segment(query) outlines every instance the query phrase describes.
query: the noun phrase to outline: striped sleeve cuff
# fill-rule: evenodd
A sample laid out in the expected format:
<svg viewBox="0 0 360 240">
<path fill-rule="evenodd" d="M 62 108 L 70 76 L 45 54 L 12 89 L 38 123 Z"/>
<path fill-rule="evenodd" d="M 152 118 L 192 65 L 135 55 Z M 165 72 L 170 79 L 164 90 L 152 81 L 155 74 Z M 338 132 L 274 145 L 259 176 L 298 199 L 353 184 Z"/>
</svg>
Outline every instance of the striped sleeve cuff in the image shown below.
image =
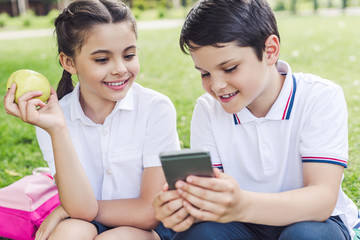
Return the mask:
<svg viewBox="0 0 360 240">
<path fill-rule="evenodd" d="M 340 165 L 346 168 L 347 168 L 347 161 L 342 159 L 333 158 L 325 157 L 324 157 L 306 156 L 303 156 L 302 158 L 302 162 L 313 162 L 328 163 Z"/>
<path fill-rule="evenodd" d="M 214 168 L 217 168 L 221 170 L 223 170 L 223 168 L 222 164 L 212 164 L 213 169 Z"/>
</svg>

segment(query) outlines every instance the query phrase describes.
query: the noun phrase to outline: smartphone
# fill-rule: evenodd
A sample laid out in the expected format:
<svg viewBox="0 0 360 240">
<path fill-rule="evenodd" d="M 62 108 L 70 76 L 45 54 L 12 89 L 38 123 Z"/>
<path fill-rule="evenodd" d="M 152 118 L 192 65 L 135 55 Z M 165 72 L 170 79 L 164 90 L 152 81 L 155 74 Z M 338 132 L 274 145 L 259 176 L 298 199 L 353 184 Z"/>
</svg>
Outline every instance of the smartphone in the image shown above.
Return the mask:
<svg viewBox="0 0 360 240">
<path fill-rule="evenodd" d="M 213 172 L 211 160 L 209 151 L 201 149 L 183 149 L 181 150 L 164 152 L 160 153 L 160 158 L 165 175 L 167 182 L 169 186 L 169 190 L 174 190 L 176 181 L 181 180 L 185 180 L 188 175 L 193 175 L 207 177 L 214 177 Z"/>
</svg>

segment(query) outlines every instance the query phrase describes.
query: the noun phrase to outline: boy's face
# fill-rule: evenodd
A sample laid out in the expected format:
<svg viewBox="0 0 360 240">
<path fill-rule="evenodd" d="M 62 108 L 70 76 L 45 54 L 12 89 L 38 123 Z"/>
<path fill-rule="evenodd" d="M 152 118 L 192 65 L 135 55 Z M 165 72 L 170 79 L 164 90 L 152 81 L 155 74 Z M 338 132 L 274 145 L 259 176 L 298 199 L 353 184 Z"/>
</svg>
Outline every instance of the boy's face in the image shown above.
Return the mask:
<svg viewBox="0 0 360 240">
<path fill-rule="evenodd" d="M 235 42 L 219 44 L 222 47 L 215 47 L 210 45 L 201 47 L 195 50 L 190 53 L 195 64 L 195 68 L 199 70 L 201 74 L 203 88 L 221 103 L 224 110 L 229 113 L 236 113 L 240 111 L 245 107 L 252 109 L 256 112 L 257 108 L 261 106 L 267 95 L 269 80 L 269 65 L 265 62 L 266 55 L 264 54 L 262 61 L 259 61 L 253 49 L 249 47 L 238 47 Z"/>
</svg>

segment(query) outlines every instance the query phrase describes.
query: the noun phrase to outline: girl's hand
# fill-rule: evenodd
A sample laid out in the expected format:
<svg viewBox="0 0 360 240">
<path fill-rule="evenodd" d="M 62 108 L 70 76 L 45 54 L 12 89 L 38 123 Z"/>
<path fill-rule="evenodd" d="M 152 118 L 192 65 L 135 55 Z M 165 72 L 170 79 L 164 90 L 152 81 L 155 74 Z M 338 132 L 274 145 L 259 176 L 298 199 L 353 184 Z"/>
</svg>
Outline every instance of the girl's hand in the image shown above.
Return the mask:
<svg viewBox="0 0 360 240">
<path fill-rule="evenodd" d="M 52 232 L 59 223 L 66 218 L 69 217 L 65 210 L 63 209 L 61 205 L 60 205 L 56 208 L 55 208 L 53 212 L 49 214 L 45 220 L 44 220 L 36 233 L 35 240 L 47 240 Z"/>
<path fill-rule="evenodd" d="M 4 104 L 6 113 L 14 116 L 19 118 L 25 122 L 38 126 L 49 132 L 57 127 L 65 127 L 65 121 L 62 110 L 58 102 L 56 92 L 52 89 L 50 97 L 48 100 L 47 105 L 39 99 L 34 99 L 34 97 L 40 96 L 42 93 L 39 91 L 34 91 L 28 92 L 19 97 L 17 105 L 14 101 L 15 97 L 16 84 L 13 83 L 4 98 Z"/>
<path fill-rule="evenodd" d="M 241 210 L 243 207 L 243 201 L 244 196 L 235 179 L 215 168 L 214 173 L 216 178 L 208 178 L 192 176 L 187 177 L 186 182 L 181 181 L 177 182 L 176 186 L 178 190 L 178 194 L 184 199 L 184 206 L 188 213 L 195 218 L 202 221 L 212 221 L 226 223 L 224 222 L 238 221 Z"/>
<path fill-rule="evenodd" d="M 168 191 L 168 186 L 169 185 L 165 184 L 162 191 L 154 198 L 153 205 L 155 209 L 155 218 L 163 223 L 165 227 L 172 229 L 178 232 L 184 231 L 191 227 L 195 220 L 196 219 L 188 214 L 187 210 L 183 206 L 183 200 L 178 194 L 176 190 Z"/>
</svg>

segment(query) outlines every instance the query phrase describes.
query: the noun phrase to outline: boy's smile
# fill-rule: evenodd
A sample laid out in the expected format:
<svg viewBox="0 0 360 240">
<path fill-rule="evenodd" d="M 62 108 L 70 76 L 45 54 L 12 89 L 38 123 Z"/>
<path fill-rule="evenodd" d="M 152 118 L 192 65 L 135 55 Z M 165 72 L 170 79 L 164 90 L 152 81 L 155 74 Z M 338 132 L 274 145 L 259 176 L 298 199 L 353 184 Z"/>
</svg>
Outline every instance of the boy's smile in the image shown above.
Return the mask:
<svg viewBox="0 0 360 240">
<path fill-rule="evenodd" d="M 235 113 L 240 111 L 246 106 L 256 117 L 264 117 L 270 109 L 271 106 L 276 99 L 280 91 L 282 83 L 279 75 L 274 64 L 268 64 L 267 57 L 269 56 L 264 52 L 262 61 L 259 61 L 253 49 L 249 47 L 240 47 L 234 42 L 218 44 L 218 47 L 212 46 L 204 46 L 190 52 L 190 53 L 195 64 L 195 68 L 199 70 L 201 74 L 203 88 L 216 99 L 220 102 L 225 111 L 229 113 Z"/>
</svg>

